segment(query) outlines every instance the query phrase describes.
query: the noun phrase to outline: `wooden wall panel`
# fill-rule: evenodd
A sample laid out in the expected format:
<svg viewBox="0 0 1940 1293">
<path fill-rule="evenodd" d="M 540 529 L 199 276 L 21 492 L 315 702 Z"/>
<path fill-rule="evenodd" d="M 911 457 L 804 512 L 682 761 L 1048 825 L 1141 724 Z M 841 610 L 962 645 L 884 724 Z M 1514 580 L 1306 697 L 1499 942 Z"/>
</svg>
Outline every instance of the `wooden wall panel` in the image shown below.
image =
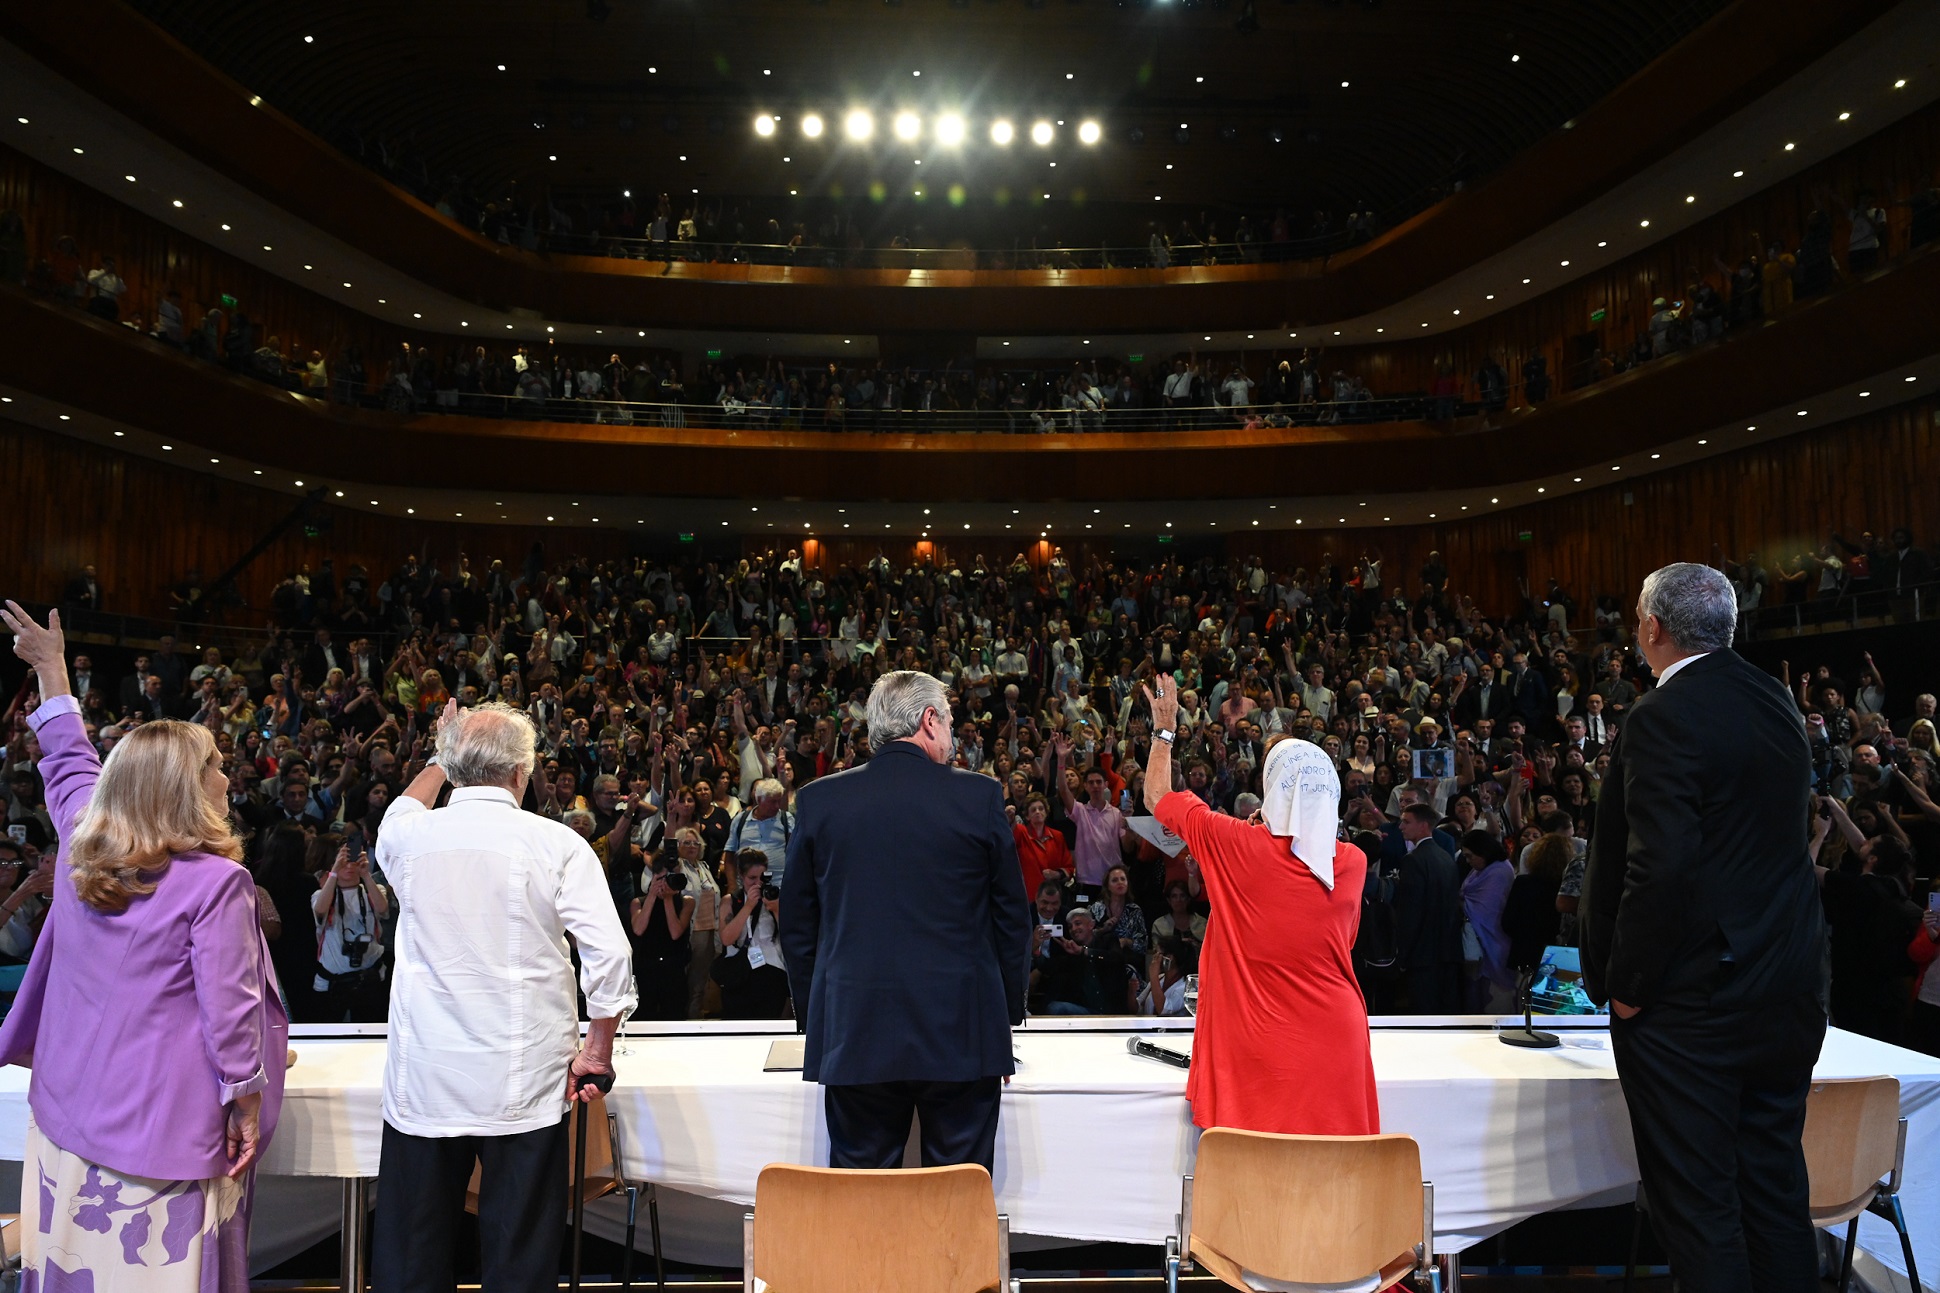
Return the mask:
<svg viewBox="0 0 1940 1293">
<path fill-rule="evenodd" d="M 0 418 L 0 549 L 17 555 L 10 596 L 52 602 L 82 564 L 96 564 L 108 612 L 156 617 L 168 614 L 168 588 L 193 570 L 212 580 L 296 507 L 298 498 L 104 449 Z M 325 556 L 334 557 L 339 577 L 359 562 L 381 580 L 412 550 L 450 570 L 465 552 L 482 572 L 492 556 L 519 563 L 536 538 L 545 541 L 549 554 L 622 555 L 631 537 L 616 530 L 523 527 L 462 522 L 424 524 L 325 505 L 330 528 L 314 538 L 293 527 L 240 577 L 237 588 L 257 612 L 230 616 L 230 624 L 265 623 L 270 593 L 281 578 L 307 563 L 314 571 Z"/>
<path fill-rule="evenodd" d="M 1451 585 L 1494 614 L 1520 606 L 1519 573 L 1539 597 L 1552 577 L 1560 582 L 1586 618 L 1599 595 L 1617 595 L 1628 609 L 1646 573 L 1670 561 L 1711 561 L 1716 550 L 1736 559 L 1756 550 L 1769 570 L 1778 559 L 1814 550 L 1835 529 L 1852 538 L 1868 528 L 1880 534 L 1904 524 L 1924 547 L 1940 539 L 1940 494 L 1931 487 L 1940 463 L 1940 402 L 1922 401 L 1590 491 L 1465 521 L 1415 527 L 1271 531 L 1232 536 L 1227 549 L 1234 561 L 1258 554 L 1274 569 L 1315 568 L 1330 554 L 1337 563 L 1379 552 L 1388 582 L 1400 578 L 1411 595 L 1419 590 L 1418 572 L 1430 550 L 1439 550 L 1451 573 Z"/>
</svg>

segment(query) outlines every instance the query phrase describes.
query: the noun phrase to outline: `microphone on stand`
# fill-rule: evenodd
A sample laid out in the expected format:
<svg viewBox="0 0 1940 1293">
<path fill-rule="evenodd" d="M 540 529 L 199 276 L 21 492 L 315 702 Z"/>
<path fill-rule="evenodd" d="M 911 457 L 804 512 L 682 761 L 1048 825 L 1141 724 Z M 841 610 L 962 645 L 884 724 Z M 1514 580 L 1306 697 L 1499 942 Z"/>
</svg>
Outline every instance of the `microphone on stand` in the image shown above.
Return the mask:
<svg viewBox="0 0 1940 1293">
<path fill-rule="evenodd" d="M 1560 1046 L 1560 1038 L 1554 1033 L 1534 1030 L 1533 1025 L 1532 988 L 1535 971 L 1531 968 L 1524 968 L 1518 972 L 1517 988 L 1524 1014 L 1524 1022 L 1522 1028 L 1501 1028 L 1498 1033 L 1498 1040 L 1504 1044 L 1525 1048 L 1552 1048 Z"/>
</svg>

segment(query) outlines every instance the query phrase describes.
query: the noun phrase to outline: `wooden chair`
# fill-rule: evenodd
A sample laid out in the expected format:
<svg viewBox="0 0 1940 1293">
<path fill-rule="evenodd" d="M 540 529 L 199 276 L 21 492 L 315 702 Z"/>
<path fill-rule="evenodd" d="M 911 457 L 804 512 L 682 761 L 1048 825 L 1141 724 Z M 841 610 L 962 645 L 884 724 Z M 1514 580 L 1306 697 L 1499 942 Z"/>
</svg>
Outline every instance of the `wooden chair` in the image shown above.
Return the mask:
<svg viewBox="0 0 1940 1293">
<path fill-rule="evenodd" d="M 647 1201 L 657 1289 L 664 1289 L 664 1265 L 658 1219 L 657 1197 L 652 1183 L 629 1182 L 623 1174 L 617 1116 L 610 1112 L 603 1097 L 597 1097 L 586 1105 L 578 1106 L 570 1116 L 590 1118 L 589 1130 L 605 1127 L 606 1135 L 588 1135 L 586 1170 L 582 1202 L 588 1203 L 613 1193 L 624 1193 L 627 1203 L 626 1224 L 622 1256 L 621 1289 L 630 1289 L 639 1204 L 643 1195 Z M 467 1189 L 466 1210 L 477 1214 L 482 1168 L 476 1164 Z M 575 1150 L 573 1137 L 568 1138 L 568 1181 L 575 1179 Z"/>
<path fill-rule="evenodd" d="M 1811 1218 L 1815 1227 L 1830 1228 L 1848 1222 L 1839 1282 L 1841 1293 L 1849 1286 L 1860 1214 L 1869 1210 L 1892 1224 L 1899 1234 L 1912 1288 L 1920 1288 L 1913 1250 L 1898 1194 L 1903 1170 L 1907 1125 L 1899 1113 L 1899 1084 L 1897 1078 L 1885 1077 L 1815 1081 L 1809 1092 L 1803 1141 L 1807 1167 Z M 1628 1291 L 1637 1262 L 1642 1228 L 1651 1206 L 1641 1185 L 1638 1191 L 1630 1261 L 1625 1273 L 1625 1287 Z"/>
<path fill-rule="evenodd" d="M 1896 1077 L 1815 1081 L 1809 1095 L 1803 1140 L 1808 1169 L 1812 1224 L 1827 1229 L 1848 1222 L 1839 1282 L 1842 1293 L 1849 1285 L 1861 1212 L 1871 1211 L 1894 1226 L 1900 1238 L 1911 1287 L 1920 1288 L 1913 1249 L 1898 1195 L 1904 1164 L 1907 1124 L 1900 1114 L 1900 1086 Z"/>
<path fill-rule="evenodd" d="M 1422 1179 L 1418 1143 L 1404 1135 L 1344 1136 L 1277 1135 L 1214 1127 L 1201 1136 L 1194 1173 L 1185 1177 L 1177 1232 L 1167 1240 L 1166 1271 L 1168 1293 L 1176 1293 L 1180 1273 L 1197 1262 L 1227 1284 L 1244 1289 L 1243 1271 L 1293 1283 L 1345 1283 L 1379 1273 L 1382 1288 L 1412 1276 L 1439 1293 L 1440 1283 L 1434 1266 L 1433 1187 Z"/>
<path fill-rule="evenodd" d="M 967 1165 L 925 1169 L 849 1170 L 770 1164 L 758 1177 L 755 1209 L 745 1216 L 743 1288 L 754 1293 L 757 1273 L 769 1293 L 851 1293 L 860 1288 L 876 1293 L 1015 1293 L 1010 1274 L 1008 1218 L 996 1212 L 991 1178 L 981 1166 Z"/>
</svg>

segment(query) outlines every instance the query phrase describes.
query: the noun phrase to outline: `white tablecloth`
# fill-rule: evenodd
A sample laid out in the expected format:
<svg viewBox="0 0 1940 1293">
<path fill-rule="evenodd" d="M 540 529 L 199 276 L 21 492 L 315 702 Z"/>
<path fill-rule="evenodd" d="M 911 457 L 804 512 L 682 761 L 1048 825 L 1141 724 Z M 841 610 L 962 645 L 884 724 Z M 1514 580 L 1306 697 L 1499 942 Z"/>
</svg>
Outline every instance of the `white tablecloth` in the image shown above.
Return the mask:
<svg viewBox="0 0 1940 1293">
<path fill-rule="evenodd" d="M 1408 1133 L 1421 1143 L 1425 1175 L 1436 1185 L 1437 1249 L 1454 1252 L 1540 1212 L 1627 1196 L 1636 1178 L 1634 1152 L 1606 1033 L 1565 1031 L 1559 1050 L 1507 1048 L 1485 1029 L 1375 1030 L 1373 1044 L 1384 1131 Z M 1017 1034 L 1018 1074 L 1004 1094 L 995 1179 L 999 1209 L 1009 1214 L 1013 1232 L 1083 1241 L 1163 1242 L 1178 1210 L 1180 1177 L 1190 1169 L 1196 1138 L 1183 1097 L 1184 1071 L 1127 1054 L 1123 1034 L 1031 1030 Z M 610 1106 L 619 1116 L 628 1175 L 736 1208 L 752 1202 L 758 1172 L 767 1162 L 826 1163 L 827 1144 L 819 1091 L 795 1074 L 761 1072 L 772 1037 L 716 1034 L 625 1038 Z M 332 1177 L 377 1175 L 381 1129 L 382 1041 L 298 1038 L 280 1127 L 264 1159 L 264 1174 Z M 1898 1075 L 1909 1128 L 1904 1206 L 1929 1287 L 1940 1272 L 1940 1061 L 1833 1029 L 1816 1070 L 1820 1078 Z M 27 1072 L 0 1069 L 0 1160 L 22 1155 Z M 1904 1273 L 1897 1242 L 1889 1227 L 1869 1216 L 1861 1240 L 1888 1268 Z M 1316 1055 L 1315 1081 L 1326 1081 L 1327 1058 Z M 263 1207 L 271 1207 L 277 1191 L 265 1188 Z"/>
</svg>

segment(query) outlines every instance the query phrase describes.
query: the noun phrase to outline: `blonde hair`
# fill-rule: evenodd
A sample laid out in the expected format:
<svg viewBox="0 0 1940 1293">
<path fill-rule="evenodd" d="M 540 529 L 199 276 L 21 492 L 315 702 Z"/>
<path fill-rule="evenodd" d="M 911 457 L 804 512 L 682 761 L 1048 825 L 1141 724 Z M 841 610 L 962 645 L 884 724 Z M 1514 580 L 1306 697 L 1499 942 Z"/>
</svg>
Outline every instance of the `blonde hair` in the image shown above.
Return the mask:
<svg viewBox="0 0 1940 1293">
<path fill-rule="evenodd" d="M 101 912 L 125 911 L 133 898 L 154 892 L 160 875 L 174 856 L 201 851 L 239 861 L 243 851 L 222 808 L 209 801 L 201 779 L 211 759 L 219 756 L 211 733 L 201 725 L 166 719 L 141 725 L 114 746 L 64 853 L 81 901 Z"/>
</svg>

